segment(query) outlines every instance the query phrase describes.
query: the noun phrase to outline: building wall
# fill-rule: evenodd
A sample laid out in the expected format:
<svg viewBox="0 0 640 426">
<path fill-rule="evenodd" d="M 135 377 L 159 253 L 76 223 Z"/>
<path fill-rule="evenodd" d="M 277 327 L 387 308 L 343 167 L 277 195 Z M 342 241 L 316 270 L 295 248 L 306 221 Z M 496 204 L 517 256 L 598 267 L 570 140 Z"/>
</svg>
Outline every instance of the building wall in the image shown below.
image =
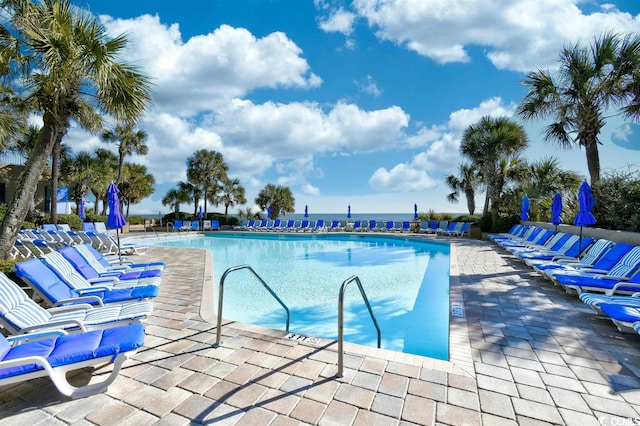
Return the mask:
<svg viewBox="0 0 640 426">
<path fill-rule="evenodd" d="M 0 203 L 8 203 L 13 197 L 17 188 L 20 174 L 23 170 L 25 166 L 4 164 L 0 164 Z M 49 213 L 50 209 L 51 193 L 51 189 L 47 175 L 46 179 L 41 179 L 37 186 L 34 198 L 32 209 L 35 209 L 45 213 Z"/>
</svg>

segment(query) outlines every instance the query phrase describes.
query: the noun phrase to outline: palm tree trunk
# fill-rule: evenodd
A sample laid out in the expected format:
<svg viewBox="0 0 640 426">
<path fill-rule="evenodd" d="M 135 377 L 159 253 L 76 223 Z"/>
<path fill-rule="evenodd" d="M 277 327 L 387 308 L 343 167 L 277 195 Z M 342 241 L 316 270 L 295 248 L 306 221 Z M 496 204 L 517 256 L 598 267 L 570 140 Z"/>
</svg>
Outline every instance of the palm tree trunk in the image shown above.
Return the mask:
<svg viewBox="0 0 640 426">
<path fill-rule="evenodd" d="M 229 215 L 228 214 L 228 210 L 229 204 L 226 204 L 225 202 L 225 216 Z"/>
<path fill-rule="evenodd" d="M 50 208 L 51 223 L 57 224 L 57 197 L 58 181 L 59 169 L 60 147 L 62 135 L 54 144 L 52 155 L 51 182 L 51 189 L 52 195 L 51 199 Z"/>
<path fill-rule="evenodd" d="M 467 188 L 465 191 L 465 195 L 467 200 L 467 204 L 468 210 L 470 215 L 473 215 L 475 211 L 475 193 L 473 189 L 474 188 Z"/>
<path fill-rule="evenodd" d="M 599 158 L 598 145 L 597 141 L 592 141 L 584 145 L 585 149 L 588 168 L 592 185 L 600 180 L 600 162 Z"/>
<path fill-rule="evenodd" d="M 67 127 L 55 123 L 65 123 L 69 121 L 64 117 L 54 117 L 49 113 L 45 113 L 43 127 L 25 165 L 17 186 L 20 190 L 15 192 L 4 218 L 0 226 L 0 259 L 8 259 L 12 247 L 33 199 L 33 195 L 36 191 L 38 183 L 45 168 L 47 160 L 51 154 L 54 146 L 66 133 Z"/>
</svg>

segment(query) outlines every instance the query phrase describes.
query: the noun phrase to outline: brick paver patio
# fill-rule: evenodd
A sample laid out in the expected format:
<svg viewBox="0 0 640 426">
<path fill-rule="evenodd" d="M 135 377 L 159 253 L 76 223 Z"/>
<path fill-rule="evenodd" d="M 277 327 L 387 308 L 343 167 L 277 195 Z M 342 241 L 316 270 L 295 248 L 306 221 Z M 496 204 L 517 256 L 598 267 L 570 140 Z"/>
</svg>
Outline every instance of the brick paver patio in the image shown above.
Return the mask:
<svg viewBox="0 0 640 426">
<path fill-rule="evenodd" d="M 452 239 L 452 300 L 463 301 L 464 317 L 451 317 L 452 362 L 447 362 L 346 344 L 344 377 L 337 379 L 337 343 L 323 339 L 308 343 L 285 339 L 286 332 L 224 321 L 221 347 L 214 347 L 216 336 L 209 253 L 201 250 L 153 247 L 139 261 L 161 260 L 168 263 L 153 316 L 148 320 L 145 346 L 127 364 L 107 392 L 78 400 L 65 399 L 45 378 L 0 388 L 0 425 L 96 424 L 101 425 L 187 425 L 191 424 L 258 425 L 318 424 L 323 425 L 420 425 L 443 424 L 457 425 L 550 424 L 583 425 L 616 424 L 640 418 L 640 336 L 619 333 L 609 320 L 597 317 L 577 299 L 545 281 L 491 243 L 466 239 Z M 92 376 L 87 371 L 73 379 L 86 381 Z"/>
</svg>

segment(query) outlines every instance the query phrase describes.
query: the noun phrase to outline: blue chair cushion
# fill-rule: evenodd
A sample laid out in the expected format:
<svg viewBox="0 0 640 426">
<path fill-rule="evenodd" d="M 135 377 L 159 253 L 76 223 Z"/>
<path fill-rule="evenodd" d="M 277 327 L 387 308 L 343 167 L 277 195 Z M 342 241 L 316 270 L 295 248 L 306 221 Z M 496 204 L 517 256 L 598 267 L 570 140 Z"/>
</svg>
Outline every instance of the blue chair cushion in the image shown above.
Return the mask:
<svg viewBox="0 0 640 426">
<path fill-rule="evenodd" d="M 12 347 L 4 355 L 0 360 L 10 360 L 36 356 L 45 358 L 52 367 L 71 364 L 106 356 L 116 357 L 119 353 L 135 350 L 141 347 L 144 342 L 144 327 L 141 323 L 130 325 L 67 335 L 53 338 L 30 342 Z M 35 363 L 0 369 L 0 379 L 43 369 Z M 0 336 L 0 354 L 9 343 L 4 337 Z"/>
</svg>

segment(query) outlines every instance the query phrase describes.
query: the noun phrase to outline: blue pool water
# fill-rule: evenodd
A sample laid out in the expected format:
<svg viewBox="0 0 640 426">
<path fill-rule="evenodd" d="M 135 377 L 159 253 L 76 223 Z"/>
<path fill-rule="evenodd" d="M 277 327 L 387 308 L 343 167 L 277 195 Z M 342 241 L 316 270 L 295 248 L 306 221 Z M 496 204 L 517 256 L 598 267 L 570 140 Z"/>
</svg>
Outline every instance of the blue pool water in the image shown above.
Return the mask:
<svg viewBox="0 0 640 426">
<path fill-rule="evenodd" d="M 449 245 L 444 243 L 419 241 L 401 237 L 354 234 L 305 234 L 221 233 L 210 236 L 159 243 L 160 245 L 193 247 L 211 250 L 213 254 L 216 309 L 220 277 L 228 267 L 249 264 L 286 304 L 291 312 L 290 332 L 304 335 L 337 339 L 338 294 L 344 280 L 354 275 L 359 277 L 380 327 L 382 337 L 381 348 L 447 360 L 449 333 Z M 285 330 L 286 315 L 282 308 L 246 270 L 230 273 L 225 282 L 223 318 Z M 351 283 L 346 290 L 344 304 L 344 341 L 376 347 L 377 343 L 376 331 L 355 283 Z"/>
</svg>

